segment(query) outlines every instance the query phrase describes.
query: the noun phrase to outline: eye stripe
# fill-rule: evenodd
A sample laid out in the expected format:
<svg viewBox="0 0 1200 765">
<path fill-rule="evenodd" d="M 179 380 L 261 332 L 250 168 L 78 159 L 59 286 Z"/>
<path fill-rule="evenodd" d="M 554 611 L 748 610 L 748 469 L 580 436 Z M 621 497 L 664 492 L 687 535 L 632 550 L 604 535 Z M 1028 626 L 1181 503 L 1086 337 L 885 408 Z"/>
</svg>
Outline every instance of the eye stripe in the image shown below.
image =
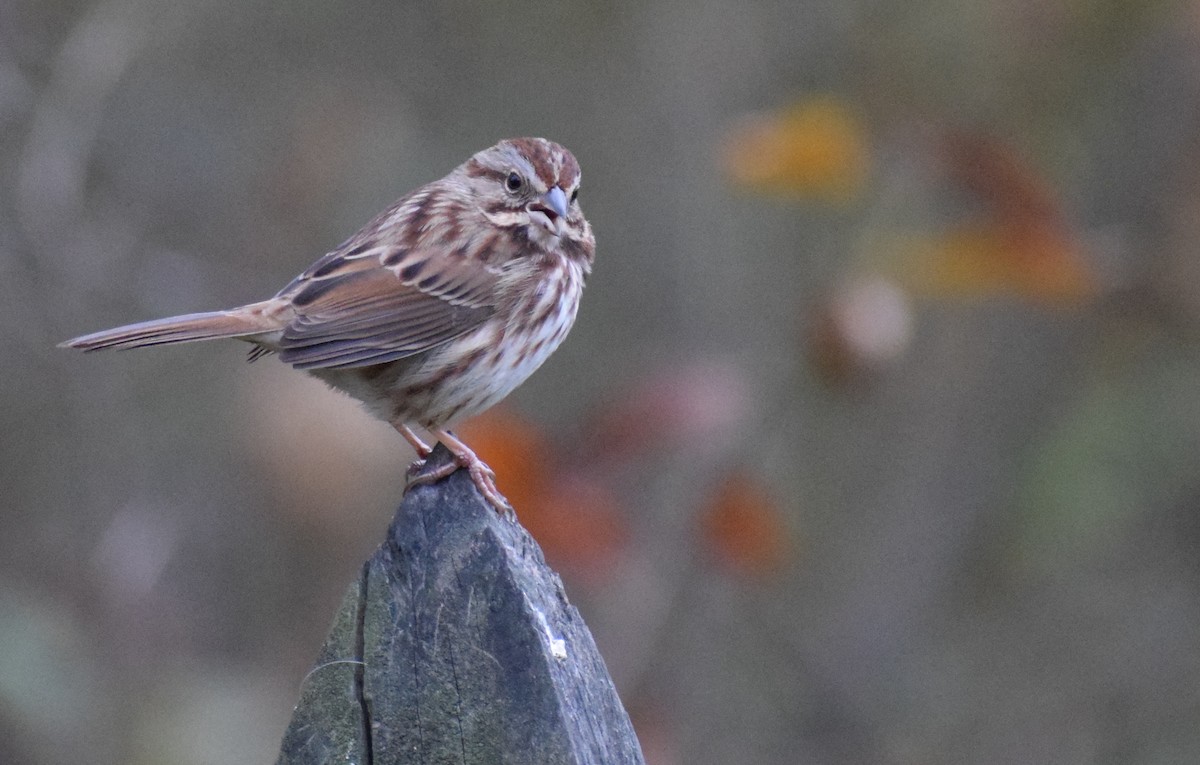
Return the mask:
<svg viewBox="0 0 1200 765">
<path fill-rule="evenodd" d="M 564 189 L 579 186 L 580 176 L 579 164 L 573 154 L 558 144 L 543 139 L 531 138 L 521 138 L 504 141 L 472 158 L 465 168 L 468 175 L 477 178 L 489 178 L 504 187 L 510 172 L 515 170 L 521 175 L 525 185 L 540 193 L 556 185 Z"/>
</svg>

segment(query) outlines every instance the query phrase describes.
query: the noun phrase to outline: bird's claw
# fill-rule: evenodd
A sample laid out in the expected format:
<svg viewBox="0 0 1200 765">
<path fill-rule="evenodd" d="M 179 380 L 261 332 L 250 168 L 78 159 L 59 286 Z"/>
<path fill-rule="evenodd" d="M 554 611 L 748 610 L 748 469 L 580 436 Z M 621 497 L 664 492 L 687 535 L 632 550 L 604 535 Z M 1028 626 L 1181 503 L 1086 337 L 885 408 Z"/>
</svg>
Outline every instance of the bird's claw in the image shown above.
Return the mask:
<svg viewBox="0 0 1200 765">
<path fill-rule="evenodd" d="M 495 482 L 496 474 L 491 468 L 476 457 L 473 459 L 456 456 L 454 461 L 440 464 L 436 468 L 426 469 L 427 460 L 422 459 L 414 461 L 407 470 L 408 480 L 406 491 L 415 486 L 435 483 L 447 477 L 461 468 L 466 468 L 476 488 L 488 503 L 500 514 L 506 517 L 515 515 L 514 508 L 498 489 Z"/>
</svg>

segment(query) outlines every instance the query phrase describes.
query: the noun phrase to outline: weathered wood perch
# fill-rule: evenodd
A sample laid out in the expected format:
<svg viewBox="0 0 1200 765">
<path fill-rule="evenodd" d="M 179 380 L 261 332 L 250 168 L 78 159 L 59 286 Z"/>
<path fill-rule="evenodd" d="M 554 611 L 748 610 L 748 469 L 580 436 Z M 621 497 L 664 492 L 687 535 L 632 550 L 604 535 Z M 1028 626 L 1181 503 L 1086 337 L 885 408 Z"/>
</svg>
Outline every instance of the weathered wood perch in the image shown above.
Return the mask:
<svg viewBox="0 0 1200 765">
<path fill-rule="evenodd" d="M 349 589 L 284 735 L 278 764 L 312 763 L 497 765 L 502 763 L 573 765 L 644 763 L 633 729 L 587 627 L 565 595 L 559 577 L 546 566 L 540 548 L 517 522 L 500 516 L 480 496 L 464 470 L 438 483 L 411 489 L 396 512 L 384 543 L 364 565 L 359 579 Z M 451 457 L 440 445 L 429 458 L 436 463 Z"/>
</svg>

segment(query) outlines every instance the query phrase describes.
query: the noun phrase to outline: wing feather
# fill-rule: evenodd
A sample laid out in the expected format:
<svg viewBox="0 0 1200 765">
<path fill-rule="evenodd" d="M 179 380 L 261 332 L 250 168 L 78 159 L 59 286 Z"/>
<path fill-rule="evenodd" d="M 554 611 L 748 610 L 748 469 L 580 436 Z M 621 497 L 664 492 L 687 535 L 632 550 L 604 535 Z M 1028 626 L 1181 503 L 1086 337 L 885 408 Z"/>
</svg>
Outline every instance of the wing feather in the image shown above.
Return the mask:
<svg viewBox="0 0 1200 765">
<path fill-rule="evenodd" d="M 383 229 L 395 230 L 395 219 L 386 227 L 387 212 L 337 250 L 324 256 L 277 295 L 292 306 L 293 315 L 284 328 L 277 346 L 281 360 L 301 369 L 362 367 L 401 359 L 436 347 L 476 328 L 494 312 L 493 296 L 499 273 L 463 252 L 434 253 L 430 247 L 410 242 L 378 245 L 368 242 Z"/>
</svg>

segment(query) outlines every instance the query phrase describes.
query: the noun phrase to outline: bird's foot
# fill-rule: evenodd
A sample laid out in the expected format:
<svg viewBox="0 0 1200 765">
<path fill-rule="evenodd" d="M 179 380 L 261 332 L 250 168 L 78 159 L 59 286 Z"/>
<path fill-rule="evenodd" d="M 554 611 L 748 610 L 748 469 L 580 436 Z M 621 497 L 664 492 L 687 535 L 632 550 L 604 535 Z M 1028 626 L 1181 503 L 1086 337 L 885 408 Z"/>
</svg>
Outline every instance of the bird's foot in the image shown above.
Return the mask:
<svg viewBox="0 0 1200 765">
<path fill-rule="evenodd" d="M 500 492 L 495 483 L 495 472 L 460 440 L 448 431 L 433 431 L 456 459 L 452 462 L 444 463 L 432 469 L 426 469 L 426 460 L 418 460 L 411 465 L 408 472 L 410 477 L 409 486 L 434 483 L 448 476 L 461 467 L 467 469 L 478 491 L 499 514 L 507 516 L 515 513 L 511 504 Z"/>
</svg>

